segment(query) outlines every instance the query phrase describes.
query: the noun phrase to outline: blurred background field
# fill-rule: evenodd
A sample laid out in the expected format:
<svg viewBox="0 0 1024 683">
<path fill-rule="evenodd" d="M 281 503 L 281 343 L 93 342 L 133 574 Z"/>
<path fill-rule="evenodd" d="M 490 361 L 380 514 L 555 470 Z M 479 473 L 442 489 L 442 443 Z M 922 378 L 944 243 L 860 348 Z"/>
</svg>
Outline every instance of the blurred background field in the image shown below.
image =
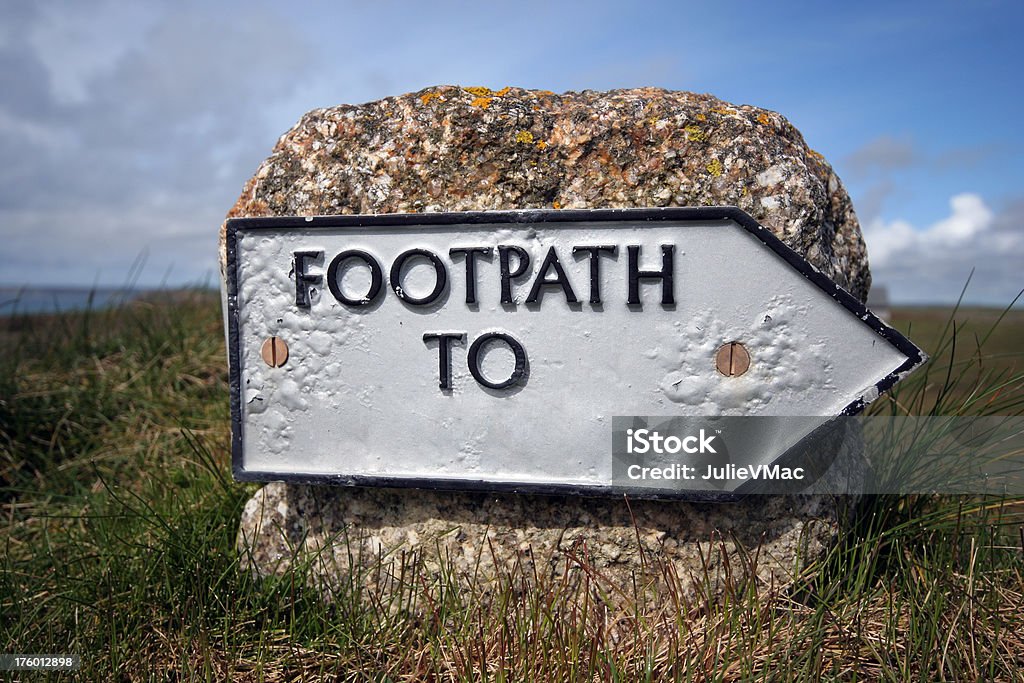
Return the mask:
<svg viewBox="0 0 1024 683">
<path fill-rule="evenodd" d="M 891 325 L 905 334 L 934 358 L 926 372 L 929 379 L 923 386 L 912 386 L 897 393 L 901 395 L 913 395 L 916 400 L 913 406 L 903 407 L 908 414 L 924 414 L 943 393 L 948 406 L 938 414 L 1020 414 L 1022 395 L 1020 378 L 1024 371 L 1024 309 L 1005 310 L 967 307 L 956 309 L 945 307 L 898 307 L 892 310 Z M 991 389 L 983 399 L 978 387 Z"/>
<path fill-rule="evenodd" d="M 145 293 L 105 309 L 0 316 L 0 651 L 15 653 L 72 653 L 82 655 L 85 679 L 296 680 L 333 676 L 362 680 L 731 680 L 759 678 L 1018 680 L 1024 667 L 1024 508 L 1020 500 L 919 497 L 881 498 L 866 500 L 831 554 L 784 587 L 726 581 L 723 590 L 695 596 L 672 592 L 652 602 L 637 581 L 634 608 L 630 613 L 612 611 L 601 598 L 610 589 L 596 572 L 581 586 L 558 585 L 515 571 L 492 592 L 469 596 L 452 590 L 445 576 L 425 573 L 410 558 L 407 592 L 401 604 L 366 601 L 352 587 L 327 605 L 306 589 L 303 570 L 262 582 L 240 572 L 234 542 L 241 507 L 256 488 L 230 480 L 228 386 L 219 294 L 201 289 Z M 1024 414 L 1024 310 L 894 308 L 892 323 L 934 356 L 930 365 L 872 410 L 901 413 Z"/>
<path fill-rule="evenodd" d="M 1024 346 L 1024 310 L 1014 309 L 1005 312 L 1000 309 L 963 307 L 951 318 L 952 309 L 947 307 L 895 307 L 890 324 L 906 334 L 923 347 L 929 349 L 934 353 L 945 330 L 955 324 L 958 331 L 958 347 L 954 358 L 957 362 L 974 360 L 977 366 L 979 358 L 979 344 L 986 333 L 991 332 L 981 352 L 981 366 L 1010 371 L 1022 369 Z"/>
</svg>

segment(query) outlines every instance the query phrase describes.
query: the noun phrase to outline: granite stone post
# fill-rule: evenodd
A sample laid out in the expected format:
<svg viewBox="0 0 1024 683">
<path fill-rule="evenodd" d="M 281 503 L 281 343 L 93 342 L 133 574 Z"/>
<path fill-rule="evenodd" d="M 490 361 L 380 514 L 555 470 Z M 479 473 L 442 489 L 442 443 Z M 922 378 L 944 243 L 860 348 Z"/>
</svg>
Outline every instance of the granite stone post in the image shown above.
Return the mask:
<svg viewBox="0 0 1024 683">
<path fill-rule="evenodd" d="M 311 111 L 286 133 L 247 183 L 228 217 L 530 209 L 571 209 L 731 205 L 742 209 L 862 301 L 871 285 L 865 247 L 849 197 L 831 167 L 781 114 L 751 106 L 730 104 L 709 95 L 646 89 L 556 94 L 544 91 L 441 86 L 360 105 L 344 105 Z M 312 558 L 317 582 L 340 585 L 353 571 L 382 566 L 412 554 L 432 573 L 452 568 L 465 584 L 479 590 L 510 567 L 527 567 L 526 576 L 593 571 L 612 584 L 629 585 L 631 574 L 656 565 L 670 568 L 686 587 L 728 571 L 761 581 L 785 582 L 828 548 L 838 529 L 842 505 L 824 496 L 753 496 L 736 503 L 705 503 L 377 489 L 315 487 L 268 483 L 245 506 L 237 539 L 247 567 L 264 576 Z M 381 591 L 380 572 L 367 572 L 366 585 Z"/>
</svg>

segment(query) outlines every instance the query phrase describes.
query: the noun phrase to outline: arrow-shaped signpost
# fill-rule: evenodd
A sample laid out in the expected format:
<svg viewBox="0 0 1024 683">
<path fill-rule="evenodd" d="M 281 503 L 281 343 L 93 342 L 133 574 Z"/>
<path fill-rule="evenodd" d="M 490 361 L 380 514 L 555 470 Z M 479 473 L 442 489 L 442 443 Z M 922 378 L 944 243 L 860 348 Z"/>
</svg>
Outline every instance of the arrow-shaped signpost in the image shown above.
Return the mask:
<svg viewBox="0 0 1024 683">
<path fill-rule="evenodd" d="M 240 479 L 527 492 L 702 497 L 744 490 L 742 481 L 703 478 L 707 467 L 769 467 L 785 462 L 799 443 L 834 416 L 854 414 L 924 361 L 922 352 L 744 213 L 735 207 L 234 219 L 228 222 L 228 313 L 235 476 Z M 746 420 L 747 428 L 735 428 L 735 416 L 788 418 L 782 422 Z"/>
</svg>

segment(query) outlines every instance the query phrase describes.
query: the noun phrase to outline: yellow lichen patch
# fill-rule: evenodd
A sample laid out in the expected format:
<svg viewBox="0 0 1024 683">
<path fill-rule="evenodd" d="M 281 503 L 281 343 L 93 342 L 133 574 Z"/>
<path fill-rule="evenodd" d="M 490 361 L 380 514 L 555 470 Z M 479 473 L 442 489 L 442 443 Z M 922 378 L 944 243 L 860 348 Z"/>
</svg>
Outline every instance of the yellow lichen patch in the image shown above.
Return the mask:
<svg viewBox="0 0 1024 683">
<path fill-rule="evenodd" d="M 707 117 L 704 113 L 699 113 L 695 116 L 697 120 L 703 122 L 707 121 Z"/>
<path fill-rule="evenodd" d="M 733 110 L 726 107 L 717 107 L 710 110 L 713 112 L 722 115 L 728 115 L 733 113 Z"/>
<path fill-rule="evenodd" d="M 506 86 L 495 93 L 494 92 L 495 96 L 501 97 L 507 94 L 511 91 L 511 87 L 510 86 Z"/>
<path fill-rule="evenodd" d="M 552 206 L 555 210 L 559 210 L 563 207 L 559 201 L 555 200 L 552 205 Z"/>
<path fill-rule="evenodd" d="M 541 140 L 536 143 L 537 148 L 543 150 L 548 146 L 547 142 L 543 140 Z"/>
<path fill-rule="evenodd" d="M 824 156 L 820 153 L 812 149 L 811 149 L 809 150 L 808 151 L 809 155 L 816 159 L 820 161 L 824 161 Z"/>
<path fill-rule="evenodd" d="M 474 87 L 466 87 L 462 89 L 478 98 L 483 98 L 492 95 L 492 91 L 488 87 L 476 86 Z"/>
<path fill-rule="evenodd" d="M 477 107 L 484 109 L 488 108 L 493 97 L 476 97 L 470 104 L 470 106 Z"/>
<path fill-rule="evenodd" d="M 723 167 L 721 163 L 718 159 L 714 159 L 706 165 L 706 171 L 713 176 L 717 177 L 722 175 L 723 171 Z"/>
<path fill-rule="evenodd" d="M 772 122 L 766 113 L 762 113 L 758 115 L 757 120 L 760 123 L 764 125 L 768 125 Z"/>
<path fill-rule="evenodd" d="M 698 142 L 706 140 L 707 138 L 706 134 L 698 127 L 694 125 L 683 127 L 688 141 Z"/>
<path fill-rule="evenodd" d="M 533 144 L 534 138 L 533 134 L 529 131 L 521 130 L 517 132 L 515 139 L 517 143 Z"/>
<path fill-rule="evenodd" d="M 443 99 L 439 93 L 427 93 L 420 96 L 421 104 L 425 105 L 429 104 L 432 100 L 437 99 Z"/>
</svg>

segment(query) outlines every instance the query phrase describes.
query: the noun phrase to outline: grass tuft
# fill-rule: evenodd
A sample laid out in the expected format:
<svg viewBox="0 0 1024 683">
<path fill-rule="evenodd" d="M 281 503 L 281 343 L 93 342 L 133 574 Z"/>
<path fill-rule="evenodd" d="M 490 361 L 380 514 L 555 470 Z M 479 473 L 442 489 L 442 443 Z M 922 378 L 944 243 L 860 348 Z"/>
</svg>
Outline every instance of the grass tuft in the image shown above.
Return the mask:
<svg viewBox="0 0 1024 683">
<path fill-rule="evenodd" d="M 467 593 L 450 567 L 431 572 L 414 552 L 362 572 L 323 600 L 312 586 L 316 557 L 282 575 L 256 579 L 234 546 L 240 512 L 256 487 L 232 482 L 229 468 L 228 395 L 221 313 L 215 297 L 199 292 L 165 301 L 156 297 L 108 310 L 0 320 L 0 642 L 5 653 L 79 653 L 84 671 L 54 678 L 146 680 L 375 680 L 521 681 L 526 680 L 683 681 L 771 679 L 898 680 L 1020 680 L 1024 656 L 1024 500 L 917 496 L 866 498 L 850 528 L 825 558 L 785 587 L 736 578 L 755 573 L 728 570 L 721 591 L 688 592 L 672 567 L 648 556 L 646 571 L 665 587 L 653 597 L 640 575 L 632 585 L 614 585 L 588 562 L 585 545 L 566 555 L 564 571 L 538 577 L 525 561 L 511 565 L 488 591 Z M 926 346 L 934 361 L 872 409 L 886 414 L 1021 415 L 1024 409 L 1021 339 L 1024 317 L 1018 310 L 897 311 L 896 324 Z M 729 562 L 720 542 L 707 548 L 707 568 Z M 360 590 L 369 581 L 393 587 L 373 598 Z M 749 548 L 743 562 L 757 563 L 758 548 Z"/>
</svg>

